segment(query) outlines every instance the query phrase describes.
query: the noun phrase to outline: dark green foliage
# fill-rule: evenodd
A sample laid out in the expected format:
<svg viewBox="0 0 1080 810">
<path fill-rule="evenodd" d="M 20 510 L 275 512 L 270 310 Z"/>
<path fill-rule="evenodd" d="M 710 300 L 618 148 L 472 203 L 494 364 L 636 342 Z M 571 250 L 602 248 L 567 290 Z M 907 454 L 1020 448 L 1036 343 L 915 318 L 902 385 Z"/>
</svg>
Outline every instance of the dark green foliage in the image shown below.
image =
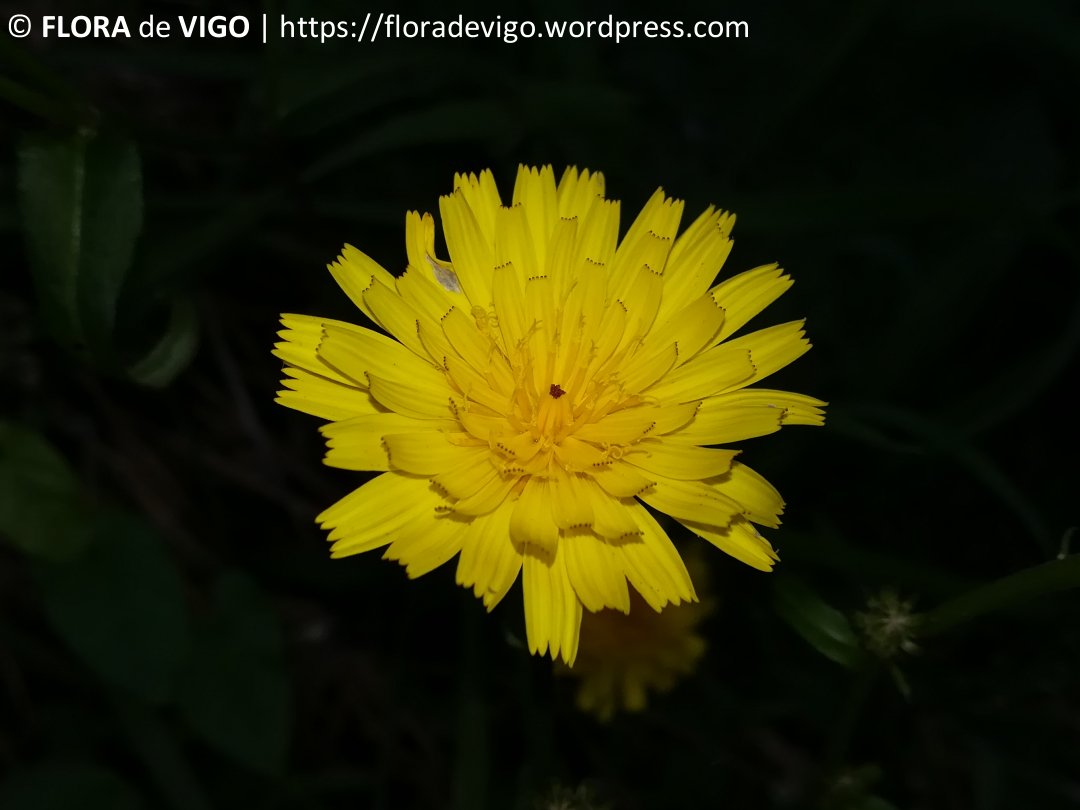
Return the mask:
<svg viewBox="0 0 1080 810">
<path fill-rule="evenodd" d="M 142 224 L 143 207 L 141 170 L 138 152 L 131 142 L 104 140 L 81 131 L 71 136 L 28 136 L 18 150 L 17 165 L 23 230 L 27 237 L 27 249 L 43 315 L 58 340 L 75 351 L 102 353 L 110 345 L 116 318 L 116 306 Z"/>
<path fill-rule="evenodd" d="M 790 576 L 779 574 L 774 584 L 774 609 L 798 634 L 824 656 L 848 668 L 855 668 L 865 665 L 865 654 L 849 619 L 844 613 L 829 605 L 807 585 Z"/>
<path fill-rule="evenodd" d="M 215 588 L 211 610 L 196 626 L 191 652 L 181 672 L 177 699 L 182 716 L 195 732 L 224 754 L 257 770 L 275 772 L 282 764 L 289 733 L 289 699 L 287 679 L 283 666 L 280 633 L 270 604 L 252 583 L 241 575 L 225 571 Z"/>
<path fill-rule="evenodd" d="M 151 702 L 163 702 L 172 692 L 178 666 L 188 651 L 188 622 L 182 583 L 159 538 L 136 518 L 124 516 L 99 519 L 84 555 L 74 561 L 37 565 L 36 574 L 44 611 L 58 635 L 104 682 L 127 690 Z"/>
<path fill-rule="evenodd" d="M 88 810 L 140 810 L 146 806 L 134 790 L 109 771 L 86 765 L 64 765 L 54 764 L 39 766 L 10 780 L 0 788 L 0 805 L 7 810 L 42 810 L 46 808 L 84 808 Z"/>
<path fill-rule="evenodd" d="M 80 493 L 79 481 L 62 456 L 41 437 L 29 429 L 11 423 L 0 423 L 0 534 L 29 556 L 60 561 L 70 559 L 78 554 L 86 544 L 89 532 L 86 524 L 89 511 Z"/>
</svg>

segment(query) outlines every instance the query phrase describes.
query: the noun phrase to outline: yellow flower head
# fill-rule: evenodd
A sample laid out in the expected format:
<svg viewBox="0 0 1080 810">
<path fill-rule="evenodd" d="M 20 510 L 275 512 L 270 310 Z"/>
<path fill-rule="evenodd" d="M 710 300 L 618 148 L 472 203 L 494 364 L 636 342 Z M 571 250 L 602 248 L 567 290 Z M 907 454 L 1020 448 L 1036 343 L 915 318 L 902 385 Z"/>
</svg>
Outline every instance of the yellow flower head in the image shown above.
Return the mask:
<svg viewBox="0 0 1080 810">
<path fill-rule="evenodd" d="M 619 710 L 639 711 L 645 708 L 649 691 L 664 692 L 672 688 L 680 677 L 693 671 L 706 648 L 706 642 L 697 631 L 699 625 L 712 609 L 712 600 L 706 597 L 700 601 L 667 608 L 660 612 L 651 611 L 639 596 L 632 593 L 629 613 L 608 609 L 583 615 L 579 653 L 573 668 L 562 668 L 561 673 L 580 679 L 576 697 L 578 708 L 606 722 Z M 687 555 L 688 567 L 699 590 L 707 591 L 707 571 L 699 554 Z"/>
<path fill-rule="evenodd" d="M 531 651 L 574 662 L 583 610 L 630 610 L 629 584 L 654 611 L 697 598 L 680 555 L 642 501 L 748 565 L 768 571 L 778 557 L 753 524 L 777 527 L 783 503 L 773 486 L 734 458 L 739 451 L 711 447 L 773 432 L 786 424 L 823 424 L 822 401 L 798 394 L 749 387 L 807 351 L 801 320 L 728 339 L 792 284 L 776 265 L 762 266 L 710 286 L 731 248 L 732 215 L 710 207 L 677 237 L 683 203 L 656 192 L 619 242 L 619 202 L 605 199 L 603 175 L 569 168 L 557 185 L 551 168 L 520 168 L 511 204 L 503 205 L 490 172 L 455 176 L 454 190 L 439 201 L 449 260 L 435 257 L 433 217 L 410 212 L 406 218 L 407 270 L 396 277 L 350 245 L 329 269 L 350 299 L 385 333 L 312 316 L 285 315 L 276 354 L 287 364 L 279 403 L 326 419 L 327 465 L 383 472 L 319 515 L 336 558 L 380 548 L 415 578 L 458 556 L 457 580 L 493 608 L 522 573 L 527 636 Z"/>
</svg>

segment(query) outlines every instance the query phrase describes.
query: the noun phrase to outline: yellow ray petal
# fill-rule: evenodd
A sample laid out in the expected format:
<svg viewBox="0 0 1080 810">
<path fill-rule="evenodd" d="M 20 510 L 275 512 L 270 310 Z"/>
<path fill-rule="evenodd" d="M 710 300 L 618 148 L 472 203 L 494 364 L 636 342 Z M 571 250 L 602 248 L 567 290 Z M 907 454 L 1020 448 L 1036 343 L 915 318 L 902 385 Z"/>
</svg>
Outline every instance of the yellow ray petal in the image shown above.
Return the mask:
<svg viewBox="0 0 1080 810">
<path fill-rule="evenodd" d="M 745 347 L 729 350 L 729 344 L 722 344 L 714 349 L 702 353 L 689 362 L 676 369 L 645 392 L 649 396 L 665 401 L 685 403 L 695 401 L 732 388 L 747 384 L 754 379 L 755 367 L 750 350 Z"/>
<path fill-rule="evenodd" d="M 634 357 L 627 368 L 619 374 L 626 391 L 636 393 L 644 391 L 660 380 L 674 368 L 679 358 L 678 345 L 674 341 L 659 349 L 654 351 L 646 358 Z"/>
<path fill-rule="evenodd" d="M 460 191 L 474 215 L 486 242 L 493 245 L 495 238 L 495 219 L 497 210 L 501 207 L 501 200 L 491 170 L 484 170 L 478 176 L 474 174 L 456 174 L 454 180 L 454 189 Z"/>
<path fill-rule="evenodd" d="M 464 398 L 484 406 L 494 413 L 503 414 L 507 413 L 510 407 L 510 398 L 507 394 L 493 390 L 488 380 L 464 361 L 455 355 L 449 355 L 444 358 L 446 373 L 454 388 Z"/>
<path fill-rule="evenodd" d="M 591 442 L 621 444 L 632 442 L 643 437 L 655 428 L 658 409 L 645 407 L 623 409 L 610 414 L 595 422 L 590 422 L 577 429 L 574 434 L 578 439 Z"/>
<path fill-rule="evenodd" d="M 498 238 L 495 243 L 493 257 L 495 266 L 514 265 L 522 281 L 540 275 L 542 267 L 529 225 L 525 209 L 519 205 L 501 208 L 497 213 L 497 228 Z"/>
<path fill-rule="evenodd" d="M 319 344 L 317 350 L 318 357 L 342 374 L 361 385 L 369 384 L 369 375 L 376 375 L 385 379 L 408 383 L 419 388 L 431 389 L 445 395 L 448 391 L 444 376 L 429 362 L 422 360 L 399 343 L 374 331 L 358 327 L 348 329 L 332 324 L 324 324 L 324 338 Z"/>
<path fill-rule="evenodd" d="M 352 380 L 331 367 L 317 357 L 316 350 L 323 337 L 323 325 L 327 320 L 304 315 L 284 313 L 280 317 L 281 324 L 286 327 L 277 333 L 282 340 L 274 344 L 272 354 L 290 365 L 304 369 L 339 382 L 354 384 Z M 348 328 L 352 326 L 341 322 L 329 321 Z"/>
<path fill-rule="evenodd" d="M 749 270 L 729 278 L 712 289 L 708 295 L 725 311 L 725 321 L 714 342 L 725 340 L 789 289 L 793 282 L 775 262 Z"/>
<path fill-rule="evenodd" d="M 431 422 L 424 422 L 390 412 L 385 413 L 366 414 L 334 422 L 319 429 L 327 438 L 328 449 L 324 462 L 329 466 L 354 470 L 390 470 L 386 448 L 383 443 L 383 436 L 392 432 L 421 431 L 430 440 L 441 437 Z"/>
<path fill-rule="evenodd" d="M 282 382 L 286 389 L 279 392 L 274 402 L 328 420 L 340 420 L 363 414 L 373 414 L 382 410 L 368 393 L 353 385 L 342 384 L 299 368 L 286 368 L 282 370 L 287 376 Z"/>
<path fill-rule="evenodd" d="M 395 379 L 387 379 L 369 373 L 369 390 L 374 400 L 384 407 L 400 414 L 420 419 L 446 419 L 453 417 L 448 388 L 440 392 L 433 386 L 412 386 L 408 383 Z"/>
<path fill-rule="evenodd" d="M 557 196 L 560 216 L 580 218 L 587 214 L 595 199 L 603 197 L 605 189 L 604 175 L 599 172 L 590 173 L 587 169 L 579 172 L 576 167 L 567 167 L 557 187 Z"/>
<path fill-rule="evenodd" d="M 523 296 L 520 276 L 512 264 L 497 266 L 493 271 L 492 280 L 494 305 L 498 318 L 498 327 L 503 339 L 503 346 L 508 354 L 512 354 L 515 348 L 522 342 L 527 330 Z"/>
<path fill-rule="evenodd" d="M 639 536 L 642 532 L 630 507 L 635 503 L 632 498 L 616 498 L 607 493 L 594 482 L 586 482 L 585 488 L 589 498 L 593 516 L 592 531 L 608 541 L 630 541 Z"/>
<path fill-rule="evenodd" d="M 550 164 L 539 169 L 519 165 L 513 196 L 513 205 L 524 210 L 537 263 L 537 272 L 542 273 L 547 261 L 547 250 L 553 230 L 559 218 L 554 173 Z"/>
<path fill-rule="evenodd" d="M 452 194 L 440 197 L 440 210 L 442 217 L 444 236 L 451 259 L 463 291 L 472 304 L 487 307 L 491 301 L 491 274 L 495 263 L 491 243 L 486 240 L 474 214 L 460 188 Z"/>
<path fill-rule="evenodd" d="M 431 431 L 405 433 L 389 433 L 382 438 L 391 468 L 412 474 L 430 476 L 480 464 L 489 456 L 488 447 L 467 447 L 450 443 L 445 434 Z"/>
<path fill-rule="evenodd" d="M 650 432 L 650 436 L 659 436 L 666 435 L 688 424 L 694 417 L 700 406 L 700 402 L 690 402 L 677 404 L 668 404 L 655 408 L 655 426 Z"/>
<path fill-rule="evenodd" d="M 726 444 L 773 433 L 780 429 L 783 410 L 766 406 L 749 407 L 731 406 L 722 403 L 720 397 L 711 397 L 704 400 L 691 422 L 679 429 L 665 435 L 663 439 L 674 442 L 707 445 Z"/>
<path fill-rule="evenodd" d="M 557 460 L 566 470 L 578 472 L 591 470 L 594 466 L 605 463 L 606 459 L 603 451 L 593 445 L 580 440 L 572 436 L 567 436 L 555 449 L 555 456 Z"/>
<path fill-rule="evenodd" d="M 511 491 L 519 479 L 518 475 L 503 473 L 499 473 L 484 479 L 483 483 L 473 492 L 454 503 L 452 507 L 453 511 L 465 515 L 485 515 L 502 506 L 506 501 Z"/>
<path fill-rule="evenodd" d="M 693 358 L 706 346 L 711 344 L 719 333 L 725 319 L 725 312 L 709 294 L 700 297 L 672 316 L 662 325 L 652 331 L 646 339 L 641 354 L 647 354 L 659 348 L 674 344 L 678 346 L 678 365 L 684 364 Z"/>
<path fill-rule="evenodd" d="M 734 215 L 710 207 L 676 239 L 664 269 L 665 286 L 664 295 L 657 318 L 661 323 L 707 292 L 731 251 L 732 244 L 730 235 L 735 219 Z"/>
<path fill-rule="evenodd" d="M 759 330 L 721 344 L 703 353 L 695 362 L 723 364 L 730 357 L 735 357 L 749 351 L 755 371 L 750 378 L 710 393 L 721 393 L 755 383 L 789 364 L 809 350 L 811 345 L 805 336 L 803 319 Z"/>
<path fill-rule="evenodd" d="M 435 507 L 441 503 L 441 499 L 426 479 L 412 477 L 388 471 L 376 477 L 340 500 L 318 516 L 317 520 L 324 529 L 331 529 L 328 539 L 333 541 L 332 556 L 339 557 L 374 549 L 391 542 L 397 532 L 418 516 L 435 518 Z"/>
<path fill-rule="evenodd" d="M 679 521 L 688 529 L 736 559 L 759 570 L 770 571 L 779 558 L 768 542 L 748 520 L 739 518 L 723 529 L 695 523 L 690 521 Z"/>
<path fill-rule="evenodd" d="M 614 257 L 618 242 L 618 236 L 620 205 L 618 201 L 610 200 L 594 197 L 587 213 L 579 218 L 578 236 L 579 244 L 575 254 L 584 257 L 596 267 L 602 269 L 602 276 L 605 281 L 601 294 L 606 290 L 607 268 Z"/>
<path fill-rule="evenodd" d="M 616 550 L 591 534 L 563 537 L 560 543 L 563 548 L 567 573 L 571 584 L 578 598 L 584 607 L 593 612 L 607 608 L 612 608 L 627 614 L 630 608 L 629 594 L 621 557 Z"/>
<path fill-rule="evenodd" d="M 472 587 L 475 595 L 483 601 L 486 608 L 490 611 L 498 604 L 516 580 L 522 565 L 522 556 L 514 547 L 509 536 L 509 522 L 512 509 L 509 505 L 482 517 L 474 519 L 472 527 L 465 536 L 456 574 L 457 583 L 465 587 Z"/>
<path fill-rule="evenodd" d="M 470 434 L 480 440 L 494 444 L 496 438 L 505 432 L 507 427 L 505 417 L 489 412 L 481 413 L 479 409 L 462 407 L 464 401 L 455 399 L 454 413 L 461 424 Z"/>
<path fill-rule="evenodd" d="M 813 397 L 790 392 L 756 388 L 745 388 L 717 396 L 708 400 L 710 409 L 719 409 L 727 407 L 746 407 L 769 408 L 781 411 L 780 424 L 785 425 L 823 425 L 825 421 L 823 409 L 828 403 Z"/>
<path fill-rule="evenodd" d="M 681 557 L 662 528 L 643 506 L 635 504 L 629 508 L 642 533 L 638 539 L 615 545 L 615 549 L 622 558 L 624 570 L 630 582 L 643 598 L 653 609 L 658 611 L 668 604 L 676 605 L 688 601 L 696 601 L 697 597 L 688 572 Z"/>
<path fill-rule="evenodd" d="M 606 307 L 595 331 L 588 329 L 587 323 L 583 335 L 583 340 L 594 344 L 594 356 L 590 364 L 589 378 L 615 353 L 622 341 L 629 322 L 629 313 L 625 303 L 616 300 Z M 594 317 L 590 322 L 597 323 Z"/>
<path fill-rule="evenodd" d="M 468 498 L 478 492 L 492 480 L 500 477 L 499 471 L 488 455 L 478 463 L 442 473 L 434 477 L 434 483 L 450 497 L 459 500 Z"/>
<path fill-rule="evenodd" d="M 405 232 L 406 251 L 409 265 L 416 269 L 426 268 L 431 272 L 430 261 L 436 258 L 434 246 L 435 236 L 435 222 L 431 214 L 427 213 L 422 215 L 416 211 L 407 211 L 405 219 Z"/>
<path fill-rule="evenodd" d="M 774 528 L 778 527 L 780 523 L 779 516 L 784 512 L 784 502 L 779 492 L 760 474 L 740 462 L 735 462 L 728 473 L 709 482 L 716 490 L 737 503 L 743 508 L 744 515 L 753 522 Z M 711 521 L 699 521 L 707 523 Z"/>
<path fill-rule="evenodd" d="M 575 282 L 571 270 L 578 265 L 583 257 L 576 255 L 578 221 L 575 219 L 560 218 L 552 231 L 550 247 L 548 251 L 546 264 L 540 270 L 552 279 L 554 292 L 560 302 L 565 303 L 570 286 Z"/>
<path fill-rule="evenodd" d="M 377 283 L 389 288 L 394 287 L 394 277 L 371 258 L 351 245 L 346 244 L 342 253 L 336 261 L 328 265 L 331 274 L 352 302 L 372 320 L 378 322 L 364 299 L 364 292 Z"/>
<path fill-rule="evenodd" d="M 479 373 L 483 374 L 492 362 L 493 346 L 491 339 L 478 330 L 475 318 L 466 313 L 460 308 L 454 307 L 441 318 L 441 327 L 449 343 L 461 358 Z"/>
<path fill-rule="evenodd" d="M 461 550 L 465 536 L 470 529 L 470 522 L 451 515 L 442 515 L 412 526 L 413 531 L 406 531 L 389 545 L 383 555 L 384 559 L 396 561 L 405 567 L 407 576 L 414 579 L 427 573 L 447 562 Z"/>
<path fill-rule="evenodd" d="M 364 300 L 375 315 L 377 323 L 416 355 L 430 361 L 418 335 L 417 324 L 419 314 L 408 301 L 403 298 L 394 289 L 375 283 L 364 294 Z"/>
<path fill-rule="evenodd" d="M 533 476 L 528 479 L 514 507 L 509 526 L 510 536 L 516 547 L 522 554 L 538 556 L 548 560 L 553 559 L 559 540 L 559 530 L 552 515 L 548 480 Z"/>
<path fill-rule="evenodd" d="M 682 481 L 653 475 L 656 482 L 654 486 L 637 496 L 653 508 L 679 519 L 693 521 L 719 527 L 726 526 L 736 517 L 743 513 L 744 509 L 739 503 L 705 483 L 700 481 Z"/>
<path fill-rule="evenodd" d="M 645 476 L 636 468 L 622 461 L 615 461 L 600 467 L 594 468 L 591 472 L 592 479 L 597 483 L 608 493 L 617 498 L 631 498 L 639 495 L 654 484 L 654 480 Z"/>
<path fill-rule="evenodd" d="M 526 323 L 531 324 L 539 338 L 538 346 L 539 350 L 535 359 L 535 365 L 543 369 L 545 378 L 549 381 L 554 373 L 555 330 L 559 327 L 555 317 L 553 286 L 552 280 L 544 275 L 528 278 L 524 287 Z"/>
<path fill-rule="evenodd" d="M 556 525 L 561 529 L 583 528 L 592 525 L 593 513 L 590 501 L 590 494 L 582 475 L 575 473 L 561 475 L 551 480 L 549 490 L 551 500 L 552 516 Z"/>
<path fill-rule="evenodd" d="M 576 658 L 581 618 L 581 605 L 570 583 L 566 572 L 563 553 L 557 549 L 552 560 L 547 562 L 531 554 L 525 554 L 523 561 L 523 592 L 525 607 L 527 640 L 532 654 L 549 654 L 554 659 L 560 656 L 571 667 Z"/>
<path fill-rule="evenodd" d="M 542 443 L 528 431 L 524 431 L 515 435 L 505 433 L 495 441 L 495 447 L 506 455 L 510 459 L 523 464 L 531 460 L 541 449 Z"/>
<path fill-rule="evenodd" d="M 612 267 L 612 277 L 615 282 L 616 296 L 624 289 L 624 280 L 643 263 L 649 264 L 657 274 L 663 270 L 677 232 L 684 206 L 683 201 L 667 198 L 662 188 L 658 188 L 644 206 L 628 230 L 617 251 Z"/>
<path fill-rule="evenodd" d="M 659 270 L 653 265 L 644 263 L 636 270 L 628 274 L 631 279 L 625 289 L 613 294 L 626 305 L 628 312 L 628 324 L 622 345 L 626 345 L 629 340 L 637 340 L 643 337 L 652 327 L 662 297 L 663 280 Z"/>
<path fill-rule="evenodd" d="M 623 457 L 625 461 L 641 469 L 651 476 L 664 476 L 668 478 L 686 480 L 699 480 L 727 473 L 731 467 L 732 459 L 741 451 L 733 450 L 706 448 L 655 440 L 647 439 L 633 446 L 632 450 Z"/>
<path fill-rule="evenodd" d="M 411 265 L 396 281 L 397 293 L 418 320 L 436 323 L 456 304 L 465 304 L 467 300 L 463 296 L 451 294 L 435 280 L 430 267 L 416 267 Z"/>
</svg>

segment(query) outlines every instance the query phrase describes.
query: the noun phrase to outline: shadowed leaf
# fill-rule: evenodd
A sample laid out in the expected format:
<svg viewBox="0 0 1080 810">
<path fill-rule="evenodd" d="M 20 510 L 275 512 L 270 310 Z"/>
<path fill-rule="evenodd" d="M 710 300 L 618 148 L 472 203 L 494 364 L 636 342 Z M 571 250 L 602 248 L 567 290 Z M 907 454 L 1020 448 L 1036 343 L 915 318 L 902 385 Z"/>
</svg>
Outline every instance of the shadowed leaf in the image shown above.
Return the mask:
<svg viewBox="0 0 1080 810">
<path fill-rule="evenodd" d="M 64 458 L 46 441 L 35 432 L 17 425 L 0 423 L 0 532 L 25 553 L 38 557 L 59 561 L 73 558 L 85 547 L 88 537 L 85 506 L 81 498 L 79 484 Z"/>
<path fill-rule="evenodd" d="M 264 594 L 247 577 L 230 573 L 223 576 L 217 585 L 213 610 L 196 628 L 191 655 L 184 666 L 178 693 L 179 707 L 187 723 L 207 742 L 222 753 L 259 771 L 272 772 L 279 768 L 284 757 L 290 728 L 288 679 L 284 670 L 280 634 L 275 616 Z"/>
<path fill-rule="evenodd" d="M 116 315 L 116 306 L 142 223 L 142 182 L 139 154 L 130 142 L 105 140 L 81 133 L 73 136 L 27 139 L 18 152 L 18 181 L 22 218 L 33 276 L 45 317 L 57 339 L 70 348 L 100 354 L 108 351 Z"/>
<path fill-rule="evenodd" d="M 854 629 L 846 616 L 828 604 L 804 583 L 791 577 L 777 577 L 774 587 L 774 609 L 799 635 L 824 656 L 846 667 L 856 668 L 862 664 L 865 657 L 859 645 Z"/>
<path fill-rule="evenodd" d="M 91 765 L 69 765 L 51 764 L 40 766 L 11 778 L 0 787 L 0 806 L 7 810 L 136 810 L 146 807 L 134 789 L 108 771 Z"/>
<path fill-rule="evenodd" d="M 170 694 L 176 670 L 187 648 L 188 626 L 181 580 L 159 539 L 150 528 L 134 517 L 114 516 L 100 521 L 95 527 L 93 539 L 86 553 L 75 563 L 38 564 L 36 575 L 42 594 L 46 615 L 61 638 L 105 682 L 128 690 L 147 700 L 161 702 Z"/>
</svg>

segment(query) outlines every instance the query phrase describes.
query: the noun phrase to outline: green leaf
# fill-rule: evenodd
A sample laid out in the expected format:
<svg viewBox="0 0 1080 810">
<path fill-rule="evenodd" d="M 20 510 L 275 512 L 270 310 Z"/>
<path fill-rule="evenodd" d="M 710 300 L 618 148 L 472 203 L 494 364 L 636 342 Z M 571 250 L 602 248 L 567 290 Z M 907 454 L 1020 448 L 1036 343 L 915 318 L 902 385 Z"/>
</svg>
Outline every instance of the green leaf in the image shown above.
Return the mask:
<svg viewBox="0 0 1080 810">
<path fill-rule="evenodd" d="M 31 267 L 43 312 L 56 338 L 70 348 L 100 355 L 108 350 L 115 320 L 117 303 L 142 224 L 142 184 L 139 154 L 132 142 L 99 139 L 83 132 L 73 136 L 27 139 L 18 152 L 18 181 L 21 211 Z"/>
<path fill-rule="evenodd" d="M 778 576 L 774 585 L 774 609 L 799 635 L 824 656 L 846 667 L 857 668 L 864 663 L 865 657 L 851 623 L 844 614 L 827 603 L 802 581 L 789 576 Z"/>
<path fill-rule="evenodd" d="M 198 348 L 199 330 L 198 314 L 190 299 L 180 299 L 173 304 L 169 322 L 164 333 L 152 349 L 140 360 L 128 368 L 129 376 L 136 382 L 150 388 L 166 388 L 189 364 Z"/>
<path fill-rule="evenodd" d="M 138 794 L 129 786 L 109 771 L 90 765 L 75 765 L 49 764 L 40 766 L 11 778 L 0 787 L 0 806 L 7 810 L 112 810 L 138 810 L 145 806 Z"/>
<path fill-rule="evenodd" d="M 28 555 L 57 561 L 73 559 L 85 546 L 89 537 L 86 527 L 86 506 L 81 496 L 79 483 L 62 456 L 38 434 L 22 426 L 0 422 L 0 533 Z"/>
<path fill-rule="evenodd" d="M 191 651 L 182 673 L 178 691 L 178 703 L 182 715 L 191 728 L 219 752 L 261 772 L 272 773 L 280 768 L 286 751 L 290 725 L 288 677 L 285 672 L 280 634 L 275 615 L 268 600 L 252 581 L 237 573 L 222 575 L 216 589 L 213 611 L 197 626 Z"/>
<path fill-rule="evenodd" d="M 157 535 L 142 522 L 130 516 L 112 516 L 98 523 L 89 550 L 75 563 L 38 565 L 36 572 L 47 615 L 55 630 L 103 681 L 128 690 L 148 701 L 161 702 L 169 696 L 178 667 L 186 652 L 188 639 L 187 615 L 181 580 Z"/>
</svg>

